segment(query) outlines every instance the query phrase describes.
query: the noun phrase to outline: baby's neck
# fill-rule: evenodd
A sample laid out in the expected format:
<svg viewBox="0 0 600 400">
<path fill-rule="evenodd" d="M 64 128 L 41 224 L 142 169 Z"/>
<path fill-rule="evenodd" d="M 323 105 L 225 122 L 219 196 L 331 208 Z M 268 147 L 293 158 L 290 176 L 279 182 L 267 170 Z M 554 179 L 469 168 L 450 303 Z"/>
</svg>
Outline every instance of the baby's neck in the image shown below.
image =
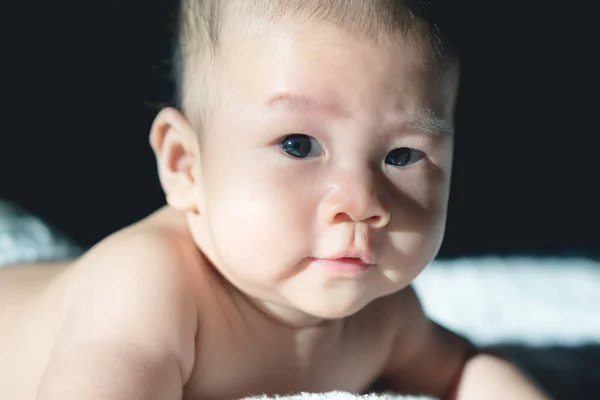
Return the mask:
<svg viewBox="0 0 600 400">
<path fill-rule="evenodd" d="M 321 328 L 330 327 L 337 324 L 341 324 L 343 320 L 329 320 L 310 315 L 300 310 L 288 307 L 260 299 L 257 299 L 242 293 L 239 293 L 249 304 L 259 312 L 277 324 L 291 329 L 298 330 L 314 328 Z"/>
</svg>

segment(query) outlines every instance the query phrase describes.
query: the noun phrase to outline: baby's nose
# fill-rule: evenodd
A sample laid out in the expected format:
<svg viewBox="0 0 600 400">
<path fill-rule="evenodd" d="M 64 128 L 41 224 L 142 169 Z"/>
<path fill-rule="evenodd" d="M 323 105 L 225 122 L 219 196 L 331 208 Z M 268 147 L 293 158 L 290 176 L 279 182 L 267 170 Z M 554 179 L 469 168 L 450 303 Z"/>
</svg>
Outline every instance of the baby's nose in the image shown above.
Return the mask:
<svg viewBox="0 0 600 400">
<path fill-rule="evenodd" d="M 373 178 L 361 173 L 361 176 L 349 176 L 347 175 L 331 185 L 331 188 L 321 205 L 323 218 L 327 224 L 336 224 L 350 222 L 359 222 L 367 224 L 375 228 L 383 228 L 389 223 L 390 217 L 390 212 L 384 204 L 379 194 Z"/>
</svg>

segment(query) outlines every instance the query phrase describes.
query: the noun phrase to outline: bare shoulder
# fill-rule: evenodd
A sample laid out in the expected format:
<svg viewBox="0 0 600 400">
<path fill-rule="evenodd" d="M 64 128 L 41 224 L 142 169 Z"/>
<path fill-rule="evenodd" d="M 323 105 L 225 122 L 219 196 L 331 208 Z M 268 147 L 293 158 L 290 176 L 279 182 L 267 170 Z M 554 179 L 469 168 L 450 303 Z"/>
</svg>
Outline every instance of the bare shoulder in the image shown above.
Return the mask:
<svg viewBox="0 0 600 400">
<path fill-rule="evenodd" d="M 145 326 L 151 326 L 155 328 L 141 333 L 145 335 L 156 335 L 163 339 L 168 339 L 174 329 L 181 324 L 190 326 L 180 326 L 183 330 L 194 331 L 197 311 L 194 293 L 195 273 L 201 257 L 179 214 L 171 210 L 164 209 L 134 225 L 116 233 L 98 244 L 73 265 L 69 280 L 69 288 L 73 310 L 87 306 L 95 306 L 100 313 L 111 313 L 117 311 Z M 89 315 L 86 309 L 83 316 Z M 160 315 L 166 318 L 156 318 Z"/>
<path fill-rule="evenodd" d="M 394 305 L 399 314 L 399 320 L 395 327 L 395 345 L 382 376 L 388 385 L 394 390 L 405 392 L 434 394 L 440 398 L 448 392 L 463 367 L 467 355 L 472 350 L 472 346 L 466 339 L 431 320 L 427 316 L 413 287 L 409 286 L 394 296 Z"/>
<path fill-rule="evenodd" d="M 173 289 L 182 290 L 189 288 L 193 283 L 192 276 L 202 270 L 197 266 L 205 261 L 189 233 L 183 214 L 168 208 L 163 208 L 141 221 L 110 236 L 95 246 L 77 261 L 73 267 L 73 275 L 75 280 L 82 279 L 89 281 L 91 276 L 101 279 L 105 279 L 116 285 L 112 277 L 121 275 L 139 281 L 134 290 L 142 290 L 150 284 L 157 284 L 163 286 L 169 286 Z"/>
<path fill-rule="evenodd" d="M 94 247 L 73 264 L 66 275 L 67 309 L 46 373 L 45 382 L 63 382 L 62 378 L 77 372 L 77 365 L 93 364 L 88 369 L 96 368 L 105 379 L 104 383 L 127 376 L 129 388 L 121 393 L 134 391 L 137 383 L 156 377 L 158 381 L 167 380 L 160 387 L 179 388 L 191 373 L 194 361 L 194 346 L 197 327 L 197 305 L 194 293 L 194 265 L 201 258 L 179 214 L 165 209 L 132 226 L 112 235 Z M 105 367 L 113 363 L 119 359 L 123 369 L 120 374 Z M 101 383 L 100 375 L 94 379 Z"/>
</svg>

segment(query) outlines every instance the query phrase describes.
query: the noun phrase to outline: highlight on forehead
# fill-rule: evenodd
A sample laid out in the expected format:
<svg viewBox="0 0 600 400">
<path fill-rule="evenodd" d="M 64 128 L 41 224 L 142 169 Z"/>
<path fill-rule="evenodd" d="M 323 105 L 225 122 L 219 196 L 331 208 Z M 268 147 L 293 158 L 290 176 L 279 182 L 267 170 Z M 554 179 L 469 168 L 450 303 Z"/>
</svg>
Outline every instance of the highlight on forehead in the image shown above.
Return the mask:
<svg viewBox="0 0 600 400">
<path fill-rule="evenodd" d="M 449 58 L 444 40 L 438 28 L 432 0 L 181 0 L 179 14 L 178 46 L 175 63 L 176 96 L 180 107 L 185 110 L 189 93 L 184 93 L 183 88 L 193 88 L 206 93 L 194 93 L 203 104 L 193 106 L 194 109 L 207 107 L 215 98 L 206 98 L 219 86 L 216 62 L 222 57 L 223 34 L 235 30 L 239 35 L 252 24 L 259 27 L 275 23 L 286 17 L 301 18 L 312 21 L 333 23 L 345 29 L 351 34 L 377 40 L 382 39 L 392 39 L 398 35 L 405 35 L 422 40 L 429 45 L 428 59 L 434 69 L 443 68 Z M 198 111 L 205 115 L 208 110 Z"/>
</svg>

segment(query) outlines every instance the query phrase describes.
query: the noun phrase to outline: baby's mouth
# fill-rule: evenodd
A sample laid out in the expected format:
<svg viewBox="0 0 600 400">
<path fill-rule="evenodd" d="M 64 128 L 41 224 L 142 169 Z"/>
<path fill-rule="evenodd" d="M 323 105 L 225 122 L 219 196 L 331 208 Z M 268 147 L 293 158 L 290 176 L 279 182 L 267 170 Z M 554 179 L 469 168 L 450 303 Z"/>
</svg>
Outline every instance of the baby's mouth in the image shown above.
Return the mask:
<svg viewBox="0 0 600 400">
<path fill-rule="evenodd" d="M 372 261 L 372 257 L 364 256 L 362 257 L 350 256 L 322 258 L 313 258 L 312 261 L 319 266 L 324 268 L 329 272 L 342 275 L 356 275 L 361 274 L 374 267 L 376 263 Z"/>
</svg>

